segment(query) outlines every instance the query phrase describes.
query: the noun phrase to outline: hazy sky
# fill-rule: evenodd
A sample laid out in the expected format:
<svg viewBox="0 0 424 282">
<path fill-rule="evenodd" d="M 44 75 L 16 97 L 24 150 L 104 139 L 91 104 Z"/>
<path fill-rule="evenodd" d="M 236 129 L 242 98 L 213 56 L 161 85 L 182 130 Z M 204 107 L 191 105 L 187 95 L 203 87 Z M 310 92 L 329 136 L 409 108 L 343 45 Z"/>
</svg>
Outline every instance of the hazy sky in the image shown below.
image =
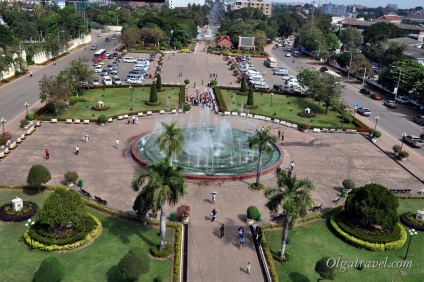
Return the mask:
<svg viewBox="0 0 424 282">
<path fill-rule="evenodd" d="M 330 3 L 330 2 L 334 4 L 340 4 L 349 5 L 358 4 L 363 5 L 369 7 L 377 7 L 379 6 L 386 7 L 387 4 L 397 4 L 399 8 L 403 9 L 414 8 L 418 6 L 420 6 L 424 7 L 424 1 L 422 0 L 402 0 L 404 1 L 396 0 L 371 0 L 373 1 L 367 0 L 330 0 L 332 1 L 328 0 L 327 1 L 323 0 L 319 1 L 320 0 L 315 0 L 316 3 L 320 2 L 320 4 Z M 313 1 L 304 1 L 310 3 Z M 293 2 L 298 2 L 296 1 L 290 1 Z M 281 1 L 284 2 L 288 2 L 286 1 Z"/>
</svg>

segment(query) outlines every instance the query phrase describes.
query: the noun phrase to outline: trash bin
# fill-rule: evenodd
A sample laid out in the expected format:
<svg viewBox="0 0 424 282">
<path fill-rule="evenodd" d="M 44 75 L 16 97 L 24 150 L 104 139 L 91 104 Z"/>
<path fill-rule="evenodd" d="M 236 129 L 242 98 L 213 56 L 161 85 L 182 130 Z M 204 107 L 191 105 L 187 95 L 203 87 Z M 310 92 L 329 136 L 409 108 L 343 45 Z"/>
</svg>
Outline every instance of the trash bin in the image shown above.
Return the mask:
<svg viewBox="0 0 424 282">
<path fill-rule="evenodd" d="M 84 183 L 83 179 L 79 179 L 78 183 L 78 187 L 83 188 L 83 181 Z"/>
<path fill-rule="evenodd" d="M 342 189 L 341 196 L 342 198 L 346 198 L 346 189 Z"/>
<path fill-rule="evenodd" d="M 260 212 L 257 218 L 258 223 L 260 221 L 261 221 L 262 214 Z"/>
<path fill-rule="evenodd" d="M 172 212 L 170 214 L 170 221 L 175 221 L 175 214 L 176 213 Z"/>
</svg>

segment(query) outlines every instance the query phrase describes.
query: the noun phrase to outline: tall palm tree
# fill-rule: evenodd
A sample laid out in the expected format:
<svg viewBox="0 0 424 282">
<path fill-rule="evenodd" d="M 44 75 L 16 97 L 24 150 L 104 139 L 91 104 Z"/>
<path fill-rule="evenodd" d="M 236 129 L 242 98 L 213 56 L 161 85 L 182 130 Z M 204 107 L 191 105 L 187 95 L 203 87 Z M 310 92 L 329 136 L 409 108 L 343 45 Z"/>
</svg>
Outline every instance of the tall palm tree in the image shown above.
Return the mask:
<svg viewBox="0 0 424 282">
<path fill-rule="evenodd" d="M 134 178 L 132 184 L 132 188 L 134 191 L 138 191 L 142 188 L 139 196 L 147 197 L 144 203 L 151 203 L 153 212 L 160 210 L 160 250 L 165 250 L 166 222 L 166 216 L 165 203 L 173 207 L 186 193 L 186 183 L 185 178 L 181 175 L 183 168 L 179 166 L 173 168 L 166 159 L 148 165 L 147 170 L 140 171 Z M 138 205 L 137 198 L 134 206 Z M 147 180 L 146 186 L 142 187 L 146 181 Z"/>
<path fill-rule="evenodd" d="M 276 142 L 278 138 L 272 135 L 271 134 L 269 129 L 263 129 L 261 130 L 256 130 L 256 133 L 248 138 L 248 144 L 249 148 L 257 148 L 259 153 L 258 156 L 258 160 L 256 176 L 256 186 L 260 186 L 260 180 L 262 164 L 262 155 L 263 153 L 270 154 L 273 152 L 272 148 L 270 144 L 272 142 Z"/>
<path fill-rule="evenodd" d="M 265 205 L 270 211 L 277 212 L 280 206 L 285 211 L 285 215 L 283 219 L 283 224 L 282 241 L 280 253 L 281 257 L 285 257 L 286 243 L 289 229 L 293 227 L 296 221 L 300 217 L 304 217 L 307 213 L 307 209 L 313 206 L 314 202 L 311 196 L 311 191 L 315 189 L 315 185 L 313 181 L 306 179 L 297 180 L 296 176 L 289 177 L 283 173 L 278 175 L 277 183 L 278 187 L 269 187 L 263 192 L 268 201 Z"/>
<path fill-rule="evenodd" d="M 174 122 L 170 124 L 169 125 L 163 122 L 162 121 L 162 126 L 164 130 L 162 134 L 160 135 L 158 139 L 159 145 L 160 150 L 166 150 L 166 157 L 168 161 L 170 161 L 171 167 L 172 165 L 172 155 L 175 153 L 180 153 L 182 149 L 182 143 L 184 139 L 184 136 L 181 129 L 175 127 L 176 123 L 177 122 Z"/>
</svg>

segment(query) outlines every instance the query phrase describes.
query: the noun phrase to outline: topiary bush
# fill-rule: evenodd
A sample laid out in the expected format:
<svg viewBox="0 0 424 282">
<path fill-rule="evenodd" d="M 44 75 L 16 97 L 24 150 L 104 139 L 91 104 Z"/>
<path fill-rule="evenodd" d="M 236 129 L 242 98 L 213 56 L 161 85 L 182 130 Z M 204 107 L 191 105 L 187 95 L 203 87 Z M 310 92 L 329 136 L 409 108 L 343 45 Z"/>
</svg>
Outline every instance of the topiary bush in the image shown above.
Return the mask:
<svg viewBox="0 0 424 282">
<path fill-rule="evenodd" d="M 213 86 L 216 86 L 218 84 L 217 80 L 211 80 L 210 84 Z"/>
<path fill-rule="evenodd" d="M 64 176 L 65 180 L 69 183 L 73 183 L 77 180 L 79 176 L 77 172 L 75 171 L 68 171 Z"/>
<path fill-rule="evenodd" d="M 100 115 L 98 118 L 98 122 L 99 124 L 103 124 L 107 123 L 108 119 L 106 115 Z"/>
<path fill-rule="evenodd" d="M 334 280 L 335 278 L 335 273 L 334 275 L 335 268 L 333 267 L 329 267 L 328 262 L 330 259 L 330 257 L 323 257 L 316 263 L 315 270 L 320 276 L 322 280 L 323 279 Z"/>
<path fill-rule="evenodd" d="M 158 102 L 157 89 L 155 84 L 154 83 L 151 85 L 149 101 L 151 103 L 156 103 Z"/>
<path fill-rule="evenodd" d="M 374 131 L 373 136 L 376 138 L 380 138 L 382 135 L 380 131 Z"/>
<path fill-rule="evenodd" d="M 246 106 L 253 106 L 254 104 L 253 89 L 251 86 L 249 89 L 248 97 L 247 101 Z"/>
<path fill-rule="evenodd" d="M 36 272 L 35 272 L 33 280 L 35 282 L 57 282 L 62 280 L 65 274 L 65 268 L 55 256 L 51 256 L 42 261 L 42 262 L 40 266 Z"/>
<path fill-rule="evenodd" d="M 137 281 L 140 275 L 148 272 L 150 268 L 150 262 L 144 252 L 142 248 L 137 247 L 132 249 L 119 261 L 118 266 L 122 279 L 133 281 Z"/>
<path fill-rule="evenodd" d="M 398 156 L 400 157 L 398 158 L 404 159 L 409 157 L 409 153 L 405 151 L 401 151 L 402 152 L 399 152 Z"/>
<path fill-rule="evenodd" d="M 184 84 L 188 85 L 190 82 L 188 79 L 185 79 L 184 82 Z"/>
<path fill-rule="evenodd" d="M 21 119 L 20 122 L 20 123 L 22 127 L 25 126 L 29 124 L 29 120 L 25 119 Z"/>
<path fill-rule="evenodd" d="M 42 184 L 46 183 L 51 179 L 51 175 L 48 169 L 44 166 L 40 164 L 37 164 L 32 166 L 28 174 L 27 181 L 28 185 L 38 188 L 40 190 Z"/>
<path fill-rule="evenodd" d="M 342 184 L 345 189 L 350 190 L 355 189 L 356 187 L 355 182 L 353 180 L 349 179 L 344 179 L 346 180 L 343 180 Z"/>
<path fill-rule="evenodd" d="M 183 108 L 184 112 L 186 112 L 190 111 L 191 107 L 191 105 L 189 104 L 184 104 Z"/>
<path fill-rule="evenodd" d="M 32 114 L 28 114 L 25 116 L 25 120 L 26 119 L 29 121 L 33 121 L 34 119 L 34 115 Z"/>
<path fill-rule="evenodd" d="M 260 213 L 259 212 L 258 208 L 255 206 L 249 206 L 247 210 L 247 217 L 248 219 L 252 219 L 256 220 L 258 217 Z"/>
<path fill-rule="evenodd" d="M 241 81 L 241 85 L 240 92 L 244 93 L 247 92 L 247 85 L 246 78 L 247 77 L 243 76 Z"/>
</svg>

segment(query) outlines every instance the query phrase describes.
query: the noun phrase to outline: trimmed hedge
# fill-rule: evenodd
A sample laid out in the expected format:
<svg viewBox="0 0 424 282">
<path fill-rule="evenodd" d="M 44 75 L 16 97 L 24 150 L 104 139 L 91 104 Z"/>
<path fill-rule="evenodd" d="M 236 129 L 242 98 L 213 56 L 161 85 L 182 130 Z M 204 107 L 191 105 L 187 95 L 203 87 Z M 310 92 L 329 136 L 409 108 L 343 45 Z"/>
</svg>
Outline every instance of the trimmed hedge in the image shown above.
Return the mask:
<svg viewBox="0 0 424 282">
<path fill-rule="evenodd" d="M 408 212 L 406 213 L 402 213 L 404 214 L 400 215 L 400 221 L 405 225 L 408 227 L 413 228 L 418 231 L 424 231 L 424 224 L 418 224 L 410 219 L 409 217 L 414 215 L 415 213 Z M 414 218 L 415 220 L 415 217 Z"/>
<path fill-rule="evenodd" d="M 263 231 L 262 236 L 262 241 L 261 239 L 263 251 L 267 262 L 271 277 L 272 281 L 276 282 L 279 281 L 279 277 L 276 269 L 275 264 L 272 253 L 270 249 L 270 247 L 265 234 Z"/>
<path fill-rule="evenodd" d="M 95 220 L 96 224 L 93 230 L 86 235 L 85 238 L 77 242 L 70 244 L 61 246 L 57 245 L 47 245 L 39 242 L 33 239 L 29 236 L 29 228 L 26 229 L 24 233 L 24 239 L 27 244 L 30 245 L 32 244 L 32 247 L 38 249 L 46 251 L 56 251 L 73 250 L 80 247 L 85 245 L 94 240 L 96 236 L 101 232 L 102 226 L 101 222 L 94 216 L 90 214 L 89 215 Z"/>
<path fill-rule="evenodd" d="M 401 248 L 406 242 L 407 238 L 407 234 L 404 228 L 398 222 L 399 227 L 401 230 L 401 236 L 399 240 L 392 242 L 383 244 L 381 243 L 372 243 L 364 241 L 348 234 L 341 229 L 338 225 L 333 215 L 330 219 L 329 223 L 331 228 L 335 233 L 337 235 L 343 240 L 348 243 L 358 248 L 365 249 L 376 252 L 382 252 L 386 250 L 390 250 L 397 249 Z"/>
<path fill-rule="evenodd" d="M 213 88 L 215 93 L 215 97 L 216 97 L 219 108 L 221 108 L 225 110 L 223 111 L 228 111 L 228 108 L 223 97 L 223 95 L 220 87 L 218 86 L 216 86 Z"/>
<path fill-rule="evenodd" d="M 6 204 L 0 207 L 0 220 L 7 222 L 21 222 L 28 219 L 32 217 L 36 214 L 38 210 L 38 206 L 36 203 L 29 201 L 23 201 L 23 208 L 20 212 L 15 213 L 12 207 L 11 203 Z M 30 210 L 27 210 L 29 205 L 31 206 Z M 7 212 L 10 208 L 11 212 Z"/>
</svg>

